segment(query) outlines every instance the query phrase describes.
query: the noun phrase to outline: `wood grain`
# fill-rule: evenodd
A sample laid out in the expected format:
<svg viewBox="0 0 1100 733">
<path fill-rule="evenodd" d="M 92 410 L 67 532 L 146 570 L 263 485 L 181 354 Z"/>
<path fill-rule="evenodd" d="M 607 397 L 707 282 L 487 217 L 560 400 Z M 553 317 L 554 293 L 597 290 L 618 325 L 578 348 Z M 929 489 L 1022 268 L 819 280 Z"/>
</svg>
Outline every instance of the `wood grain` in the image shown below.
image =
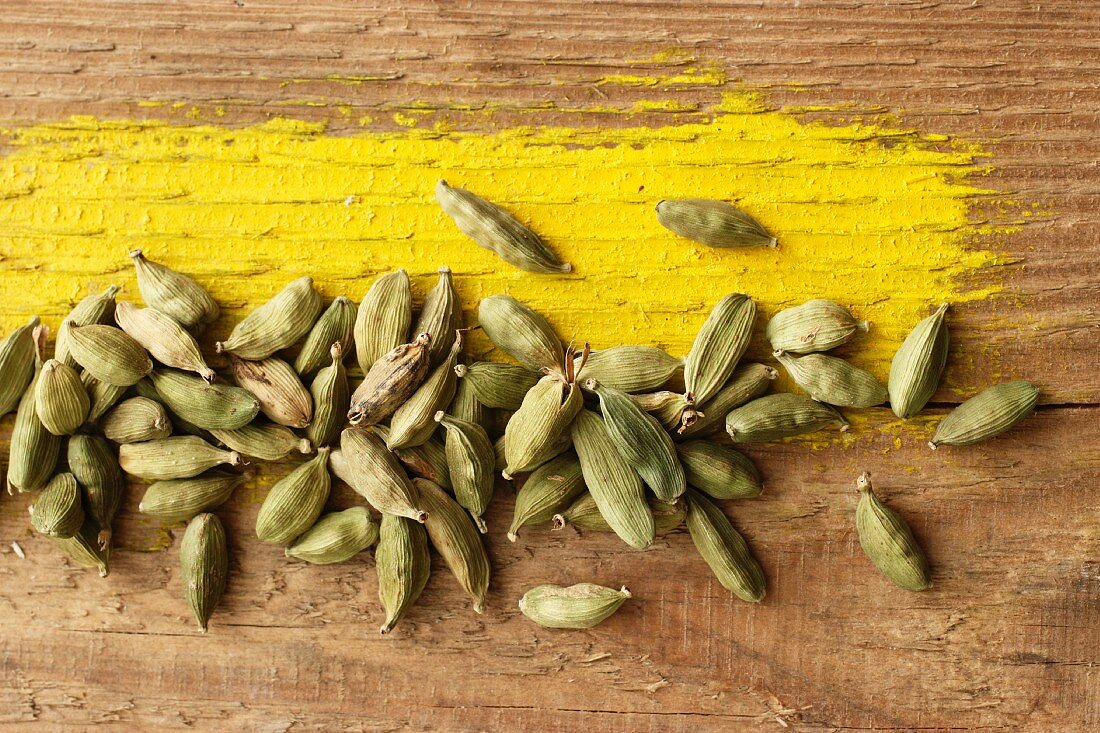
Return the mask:
<svg viewBox="0 0 1100 733">
<path fill-rule="evenodd" d="M 422 603 L 391 638 L 379 638 L 372 560 L 319 569 L 288 561 L 250 535 L 263 489 L 246 487 L 222 513 L 231 533 L 233 572 L 227 597 L 205 637 L 197 634 L 178 591 L 177 529 L 167 532 L 135 513 L 141 489 L 132 489 L 108 580 L 71 566 L 25 526 L 26 497 L 0 499 L 0 722 L 11 730 L 150 729 L 671 731 L 767 729 L 824 730 L 1090 730 L 1100 726 L 1100 535 L 1094 488 L 1100 484 L 1100 371 L 1093 366 L 1100 323 L 1100 87 L 1097 83 L 1100 4 L 1001 2 L 594 2 L 138 3 L 0 2 L 0 116 L 3 126 L 89 114 L 109 118 L 185 119 L 193 111 L 228 125 L 288 115 L 331 123 L 373 114 L 384 130 L 395 112 L 416 107 L 441 120 L 455 103 L 496 109 L 491 125 L 538 121 L 662 122 L 669 112 L 625 113 L 653 89 L 599 83 L 611 75 L 667 76 L 700 66 L 722 70 L 730 81 L 712 86 L 661 83 L 660 96 L 705 111 L 734 83 L 766 88 L 769 105 L 806 108 L 807 118 L 839 119 L 814 109 L 852 104 L 852 117 L 888 112 L 910 126 L 990 141 L 993 168 L 985 182 L 1033 211 L 1021 229 L 997 243 L 1013 263 L 979 276 L 1005 285 L 1004 293 L 956 313 L 952 400 L 984 383 L 989 373 L 1044 368 L 1045 405 L 1026 425 L 988 446 L 927 452 L 918 432 L 895 433 L 881 410 L 852 441 L 818 451 L 801 442 L 753 450 L 768 481 L 763 497 L 727 506 L 765 566 L 770 594 L 758 607 L 733 600 L 708 574 L 683 531 L 674 533 L 640 557 L 610 536 L 533 530 L 512 546 L 498 530 L 489 536 L 494 575 L 488 613 L 476 617 L 450 577 L 437 567 Z M 854 537 L 852 480 L 861 469 L 873 471 L 884 498 L 908 517 L 932 556 L 935 589 L 919 596 L 896 590 L 870 568 Z M 580 578 L 630 587 L 636 598 L 592 632 L 556 632 L 531 626 L 514 605 L 531 584 Z M 506 527 L 513 501 L 504 490 L 489 514 L 490 527 Z M 974 216 L 1002 222 L 1013 215 L 990 207 Z M 332 99 L 354 110 L 347 118 L 331 113 Z M 6 547 L 14 539 L 27 551 L 23 561 Z"/>
</svg>

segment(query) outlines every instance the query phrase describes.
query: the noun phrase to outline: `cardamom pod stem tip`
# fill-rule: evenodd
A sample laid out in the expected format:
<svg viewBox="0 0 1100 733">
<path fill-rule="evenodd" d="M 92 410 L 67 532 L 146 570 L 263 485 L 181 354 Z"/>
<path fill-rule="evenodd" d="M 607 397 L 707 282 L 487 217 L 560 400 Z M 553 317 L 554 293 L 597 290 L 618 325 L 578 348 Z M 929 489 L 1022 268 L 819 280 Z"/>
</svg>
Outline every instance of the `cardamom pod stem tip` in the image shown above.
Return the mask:
<svg viewBox="0 0 1100 733">
<path fill-rule="evenodd" d="M 468 366 L 464 364 L 457 364 L 454 369 L 456 375 L 461 378 L 466 376 L 468 372 Z"/>
<path fill-rule="evenodd" d="M 302 454 L 307 455 L 313 452 L 313 446 L 309 439 L 303 437 L 298 443 L 296 450 Z"/>
<path fill-rule="evenodd" d="M 445 415 L 445 411 L 439 410 L 434 414 L 433 418 L 436 423 L 441 423 Z"/>
<path fill-rule="evenodd" d="M 552 518 L 551 522 L 553 531 L 557 531 L 562 529 L 566 526 L 567 522 L 562 514 L 555 514 Z"/>
</svg>

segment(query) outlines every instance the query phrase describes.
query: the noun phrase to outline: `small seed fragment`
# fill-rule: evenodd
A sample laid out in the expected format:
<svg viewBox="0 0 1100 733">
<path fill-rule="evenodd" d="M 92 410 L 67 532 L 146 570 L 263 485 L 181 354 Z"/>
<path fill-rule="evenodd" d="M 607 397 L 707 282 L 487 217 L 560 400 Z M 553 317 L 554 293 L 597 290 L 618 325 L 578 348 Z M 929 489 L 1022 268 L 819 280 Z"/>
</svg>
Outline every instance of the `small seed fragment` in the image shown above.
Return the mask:
<svg viewBox="0 0 1100 733">
<path fill-rule="evenodd" d="M 110 326 L 96 324 L 81 326 L 70 324 L 69 330 L 68 349 L 73 359 L 98 380 L 117 386 L 132 386 L 152 370 L 152 362 L 140 344 L 120 329 Z"/>
<path fill-rule="evenodd" d="M 461 506 L 468 510 L 479 530 L 483 533 L 488 532 L 482 517 L 493 495 L 495 458 L 492 444 L 482 427 L 447 415 L 441 410 L 434 415 L 434 421 L 443 426 L 446 432 L 445 447 L 450 480 L 456 499 Z"/>
<path fill-rule="evenodd" d="M 212 382 L 217 375 L 206 363 L 193 336 L 172 318 L 152 308 L 138 308 L 125 300 L 116 304 L 115 319 L 120 328 L 135 340 L 159 362 L 167 366 L 197 373 L 208 382 Z"/>
<path fill-rule="evenodd" d="M 856 484 L 860 497 L 856 512 L 856 526 L 861 546 L 868 557 L 887 578 L 903 589 L 914 591 L 926 590 L 931 587 L 927 561 L 920 547 L 904 519 L 880 501 L 875 494 L 868 473 L 863 473 L 857 480 Z"/>
<path fill-rule="evenodd" d="M 228 571 L 228 550 L 224 529 L 219 519 L 214 514 L 204 513 L 193 518 L 188 525 L 180 545 L 180 573 L 185 595 L 202 632 L 206 632 L 209 619 L 220 601 L 225 588 Z"/>
<path fill-rule="evenodd" d="M 256 535 L 262 541 L 274 544 L 288 545 L 314 524 L 322 511 L 330 493 L 330 479 L 327 466 L 330 448 L 322 447 L 314 458 L 301 465 L 273 486 L 261 506 L 256 521 Z"/>
<path fill-rule="evenodd" d="M 576 629 L 591 628 L 601 623 L 613 614 L 631 595 L 625 586 L 618 590 L 589 583 L 580 583 L 567 587 L 546 584 L 530 589 L 519 599 L 519 608 L 524 615 L 535 623 L 548 628 Z"/>
<path fill-rule="evenodd" d="M 364 374 L 381 358 L 405 342 L 409 333 L 412 319 L 412 299 L 409 278 L 404 269 L 378 277 L 360 303 L 354 328 L 354 340 L 358 362 Z"/>
<path fill-rule="evenodd" d="M 294 428 L 305 428 L 311 422 L 313 414 L 312 397 L 291 365 L 280 359 L 272 357 L 257 361 L 248 361 L 232 356 L 231 361 L 235 379 L 238 385 L 252 394 L 258 401 L 261 410 L 272 422 Z"/>
<path fill-rule="evenodd" d="M 31 524 L 36 532 L 52 537 L 61 538 L 71 537 L 79 531 L 84 521 L 84 511 L 78 486 L 75 478 L 69 473 L 63 473 L 54 477 L 40 494 L 31 509 Z"/>
<path fill-rule="evenodd" d="M 379 587 L 379 597 L 385 612 L 385 619 L 380 629 L 381 634 L 388 634 L 419 597 L 428 580 L 430 572 L 430 560 L 427 535 L 424 526 L 403 517 L 383 513 L 380 526 L 378 544 L 375 554 L 375 561 Z"/>
<path fill-rule="evenodd" d="M 284 426 L 270 423 L 253 423 L 234 430 L 216 430 L 210 431 L 215 438 L 230 449 L 245 456 L 266 461 L 278 461 L 295 451 L 304 455 L 313 453 L 313 445 L 308 439 L 300 437 Z"/>
<path fill-rule="evenodd" d="M 494 409 L 518 410 L 525 395 L 539 381 L 539 374 L 525 366 L 495 362 L 474 362 L 454 367 L 457 374 L 461 379 L 461 383 L 470 387 L 477 400 L 486 407 Z"/>
<path fill-rule="evenodd" d="M 218 383 L 208 384 L 202 379 L 187 373 L 168 369 L 156 369 L 150 376 L 150 381 L 158 397 L 176 416 L 205 430 L 221 429 L 232 430 L 244 427 L 253 420 L 260 410 L 260 401 L 244 388 Z"/>
<path fill-rule="evenodd" d="M 530 475 L 516 494 L 513 519 L 507 535 L 510 541 L 515 542 L 521 527 L 549 522 L 555 515 L 564 510 L 580 495 L 586 491 L 580 464 L 575 454 L 571 452 L 556 458 L 542 465 Z"/>
<path fill-rule="evenodd" d="M 111 285 L 101 293 L 90 295 L 81 300 L 66 317 L 62 322 L 58 330 L 55 345 L 55 358 L 71 366 L 77 366 L 77 362 L 71 354 L 68 343 L 70 337 L 69 333 L 71 326 L 83 326 L 95 324 L 110 324 L 113 320 L 115 305 L 115 296 L 121 289 L 117 286 Z"/>
<path fill-rule="evenodd" d="M 421 332 L 412 343 L 400 345 L 380 358 L 371 366 L 364 379 L 352 395 L 348 418 L 352 425 L 370 426 L 382 421 L 393 414 L 417 389 L 427 375 L 430 365 L 430 346 L 431 336 Z"/>
<path fill-rule="evenodd" d="M 778 393 L 758 398 L 730 412 L 726 417 L 726 430 L 735 443 L 764 442 L 775 441 L 819 430 L 831 425 L 836 425 L 843 431 L 847 430 L 849 423 L 841 414 L 831 407 L 806 396 L 787 393 Z"/>
<path fill-rule="evenodd" d="M 306 433 L 310 441 L 317 446 L 330 445 L 338 440 L 340 431 L 344 426 L 350 403 L 350 390 L 346 370 L 343 363 L 343 348 L 339 342 L 334 342 L 330 348 L 331 364 L 318 371 L 309 390 L 313 404 L 313 418 L 308 427 Z"/>
<path fill-rule="evenodd" d="M 894 356 L 891 365 L 888 382 L 888 386 L 891 408 L 898 417 L 905 419 L 913 416 L 925 406 L 937 389 L 946 363 L 949 344 L 949 335 L 945 320 L 948 304 L 944 303 L 930 316 L 920 321 L 908 335 Z"/>
<path fill-rule="evenodd" d="M 730 204 L 722 201 L 698 198 L 688 198 L 679 200 L 663 200 L 656 205 L 657 218 L 664 227 L 681 236 L 714 248 L 777 247 L 777 239 L 770 235 L 756 219 Z"/>
<path fill-rule="evenodd" d="M 538 371 L 545 369 L 563 375 L 562 356 L 565 350 L 560 340 L 544 317 L 510 296 L 504 295 L 494 295 L 481 300 L 478 313 L 479 323 L 486 334 L 495 345 L 529 368 Z"/>
<path fill-rule="evenodd" d="M 479 533 L 464 509 L 439 487 L 431 482 L 417 478 L 413 480 L 427 513 L 425 527 L 432 543 L 461 586 L 474 601 L 473 610 L 479 614 L 483 612 L 490 576 L 490 567 L 486 551 Z"/>
<path fill-rule="evenodd" d="M 90 408 L 90 399 L 77 371 L 64 363 L 51 359 L 44 364 L 36 384 L 35 399 L 35 407 L 39 418 L 48 431 L 59 436 L 72 434 L 85 422 Z"/>
<path fill-rule="evenodd" d="M 356 306 L 345 296 L 337 296 L 323 313 L 312 328 L 295 360 L 294 369 L 305 380 L 316 375 L 318 371 L 327 366 L 332 358 L 332 344 L 339 344 L 341 357 L 349 352 L 353 344 L 353 334 L 356 317 Z"/>
<path fill-rule="evenodd" d="M 356 506 L 343 511 L 329 513 L 319 518 L 315 524 L 299 536 L 285 551 L 284 555 L 316 564 L 332 564 L 347 561 L 379 540 L 379 528 L 366 507 Z"/>
<path fill-rule="evenodd" d="M 766 327 L 766 335 L 774 350 L 782 350 L 791 354 L 802 354 L 827 351 L 848 342 L 858 331 L 867 332 L 869 325 L 867 321 L 858 321 L 844 308 L 828 300 L 814 299 L 795 307 L 784 309 L 771 318 Z"/>
<path fill-rule="evenodd" d="M 417 490 L 380 438 L 369 430 L 353 427 L 342 430 L 340 451 L 333 454 L 331 464 L 336 475 L 364 498 L 379 512 L 409 517 L 419 522 L 425 521 L 425 511 L 421 507 Z"/>
<path fill-rule="evenodd" d="M 766 584 L 762 569 L 743 538 L 733 527 L 726 516 L 716 505 L 699 493 L 690 490 L 687 494 L 687 512 L 686 521 L 690 535 L 697 549 L 723 587 L 741 599 L 750 602 L 760 602 L 766 593 Z"/>
<path fill-rule="evenodd" d="M 139 505 L 139 511 L 167 523 L 186 521 L 203 512 L 211 511 L 226 502 L 237 487 L 250 478 L 249 474 L 240 474 L 217 471 L 209 471 L 196 477 L 155 482 L 148 487 Z"/>
<path fill-rule="evenodd" d="M 188 478 L 199 474 L 208 469 L 224 464 L 239 466 L 243 462 L 240 454 L 233 451 L 223 451 L 194 436 L 177 436 L 142 443 L 126 444 L 120 447 L 119 462 L 126 473 L 152 481 Z"/>
<path fill-rule="evenodd" d="M 136 269 L 139 292 L 147 305 L 173 319 L 185 328 L 197 331 L 216 320 L 220 311 L 216 302 L 205 289 L 191 278 L 160 264 L 146 259 L 139 248 L 129 253 Z"/>
<path fill-rule="evenodd" d="M 814 399 L 831 405 L 864 408 L 880 405 L 887 401 L 887 389 L 874 375 L 843 360 L 829 355 L 814 353 L 799 358 L 777 349 L 773 355 L 784 367 L 794 382 Z"/>
<path fill-rule="evenodd" d="M 226 340 L 215 344 L 217 353 L 229 352 L 241 359 L 254 360 L 266 359 L 276 352 L 291 346 L 306 336 L 316 321 L 322 307 L 321 295 L 314 289 L 312 277 L 301 277 L 291 282 L 281 291 L 261 306 L 257 307 L 236 326 Z"/>
<path fill-rule="evenodd" d="M 119 444 L 140 442 L 169 437 L 172 432 L 172 424 L 163 406 L 154 400 L 139 396 L 128 399 L 119 404 L 104 417 L 100 425 L 104 435 L 112 441 Z"/>
<path fill-rule="evenodd" d="M 713 309 L 701 328 L 685 361 L 684 372 L 685 387 L 690 400 L 702 404 L 712 398 L 731 377 L 749 342 L 756 313 L 756 304 L 743 294 L 731 294 L 724 297 Z"/>
<path fill-rule="evenodd" d="M 760 474 L 751 459 L 732 448 L 705 440 L 696 440 L 678 444 L 677 449 L 689 484 L 716 499 L 733 499 L 758 496 L 762 490 Z"/>
<path fill-rule="evenodd" d="M 934 449 L 941 444 L 958 446 L 975 444 L 999 435 L 1032 414 L 1037 403 L 1039 392 L 1035 385 L 1025 380 L 1018 380 L 989 388 L 959 405 L 940 422 L 929 446 Z"/>
</svg>

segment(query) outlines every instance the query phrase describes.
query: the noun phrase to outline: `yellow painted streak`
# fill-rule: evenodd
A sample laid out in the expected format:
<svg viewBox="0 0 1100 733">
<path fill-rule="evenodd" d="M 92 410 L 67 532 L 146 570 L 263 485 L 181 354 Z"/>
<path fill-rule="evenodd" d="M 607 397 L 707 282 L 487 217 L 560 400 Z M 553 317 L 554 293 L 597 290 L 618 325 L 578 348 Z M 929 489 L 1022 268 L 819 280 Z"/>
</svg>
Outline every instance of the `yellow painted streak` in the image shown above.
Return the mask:
<svg viewBox="0 0 1100 733">
<path fill-rule="evenodd" d="M 905 332 L 937 302 L 985 298 L 993 289 L 965 290 L 961 279 L 998 258 L 981 248 L 983 232 L 967 221 L 973 197 L 988 194 L 970 181 L 982 171 L 978 144 L 934 140 L 911 130 L 857 123 L 829 126 L 766 108 L 755 94 L 730 95 L 710 119 L 655 128 L 516 127 L 483 134 L 412 127 L 395 132 L 332 136 L 320 125 L 285 119 L 245 128 L 79 118 L 8 131 L 8 154 L 0 160 L 0 297 L 3 325 L 9 329 L 35 312 L 55 324 L 75 300 L 112 282 L 125 287 L 124 297 L 138 298 L 126 251 L 139 246 L 150 256 L 197 277 L 225 306 L 226 315 L 206 337 L 224 336 L 236 319 L 300 274 L 312 274 L 326 296 L 361 297 L 375 274 L 404 266 L 423 295 L 441 264 L 452 266 L 466 309 L 474 310 L 480 297 L 506 291 L 546 314 L 566 339 L 589 340 L 596 349 L 622 343 L 656 344 L 682 356 L 712 304 L 729 291 L 747 292 L 759 302 L 761 318 L 815 296 L 835 299 L 875 325 L 846 352 L 884 378 L 890 356 Z M 569 276 L 537 276 L 515 270 L 462 236 L 435 204 L 432 188 L 441 177 L 505 205 L 542 235 L 577 271 Z M 659 226 L 652 209 L 660 199 L 691 196 L 730 199 L 759 218 L 780 239 L 778 250 L 713 250 L 677 237 Z M 768 351 L 760 333 L 752 351 L 762 359 Z M 474 351 L 488 352 L 484 338 L 475 334 Z"/>
</svg>

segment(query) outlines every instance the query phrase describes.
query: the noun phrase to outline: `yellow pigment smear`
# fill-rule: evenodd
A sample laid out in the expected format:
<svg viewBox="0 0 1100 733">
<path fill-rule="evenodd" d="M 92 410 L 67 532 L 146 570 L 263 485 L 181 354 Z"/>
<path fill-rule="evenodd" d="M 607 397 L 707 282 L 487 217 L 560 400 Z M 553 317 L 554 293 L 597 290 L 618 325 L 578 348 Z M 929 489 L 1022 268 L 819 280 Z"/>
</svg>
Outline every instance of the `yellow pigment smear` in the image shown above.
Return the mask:
<svg viewBox="0 0 1100 733">
<path fill-rule="evenodd" d="M 859 122 L 831 127 L 765 108 L 755 94 L 734 94 L 707 119 L 661 127 L 581 128 L 525 127 L 478 133 L 412 127 L 395 132 L 331 136 L 319 125 L 285 119 L 247 128 L 81 119 L 8 131 L 0 169 L 0 297 L 3 324 L 9 329 L 35 312 L 56 324 L 72 303 L 89 292 L 117 282 L 131 300 L 138 297 L 127 251 L 134 248 L 198 279 L 224 304 L 226 315 L 205 338 L 225 335 L 235 320 L 297 276 L 310 273 L 326 296 L 361 297 L 376 274 L 402 267 L 409 271 L 421 296 L 434 281 L 438 265 L 450 265 L 468 311 L 485 295 L 508 292 L 546 315 L 564 337 L 601 348 L 623 343 L 656 344 L 682 356 L 713 303 L 728 292 L 745 292 L 758 301 L 762 321 L 779 309 L 816 297 L 832 298 L 874 324 L 848 351 L 884 378 L 891 354 L 906 331 L 938 302 L 982 298 L 988 291 L 964 292 L 960 278 L 996 259 L 978 247 L 981 231 L 967 220 L 972 197 L 987 193 L 966 181 L 979 173 L 980 147 Z M 537 231 L 576 271 L 564 276 L 531 275 L 510 267 L 460 234 L 434 202 L 433 189 L 439 177 L 502 204 Z M 693 196 L 730 200 L 760 219 L 779 239 L 779 249 L 715 250 L 677 237 L 658 225 L 653 208 L 661 199 Z M 489 351 L 483 336 L 474 338 L 475 351 Z M 767 349 L 760 336 L 754 350 L 761 357 Z"/>
</svg>

